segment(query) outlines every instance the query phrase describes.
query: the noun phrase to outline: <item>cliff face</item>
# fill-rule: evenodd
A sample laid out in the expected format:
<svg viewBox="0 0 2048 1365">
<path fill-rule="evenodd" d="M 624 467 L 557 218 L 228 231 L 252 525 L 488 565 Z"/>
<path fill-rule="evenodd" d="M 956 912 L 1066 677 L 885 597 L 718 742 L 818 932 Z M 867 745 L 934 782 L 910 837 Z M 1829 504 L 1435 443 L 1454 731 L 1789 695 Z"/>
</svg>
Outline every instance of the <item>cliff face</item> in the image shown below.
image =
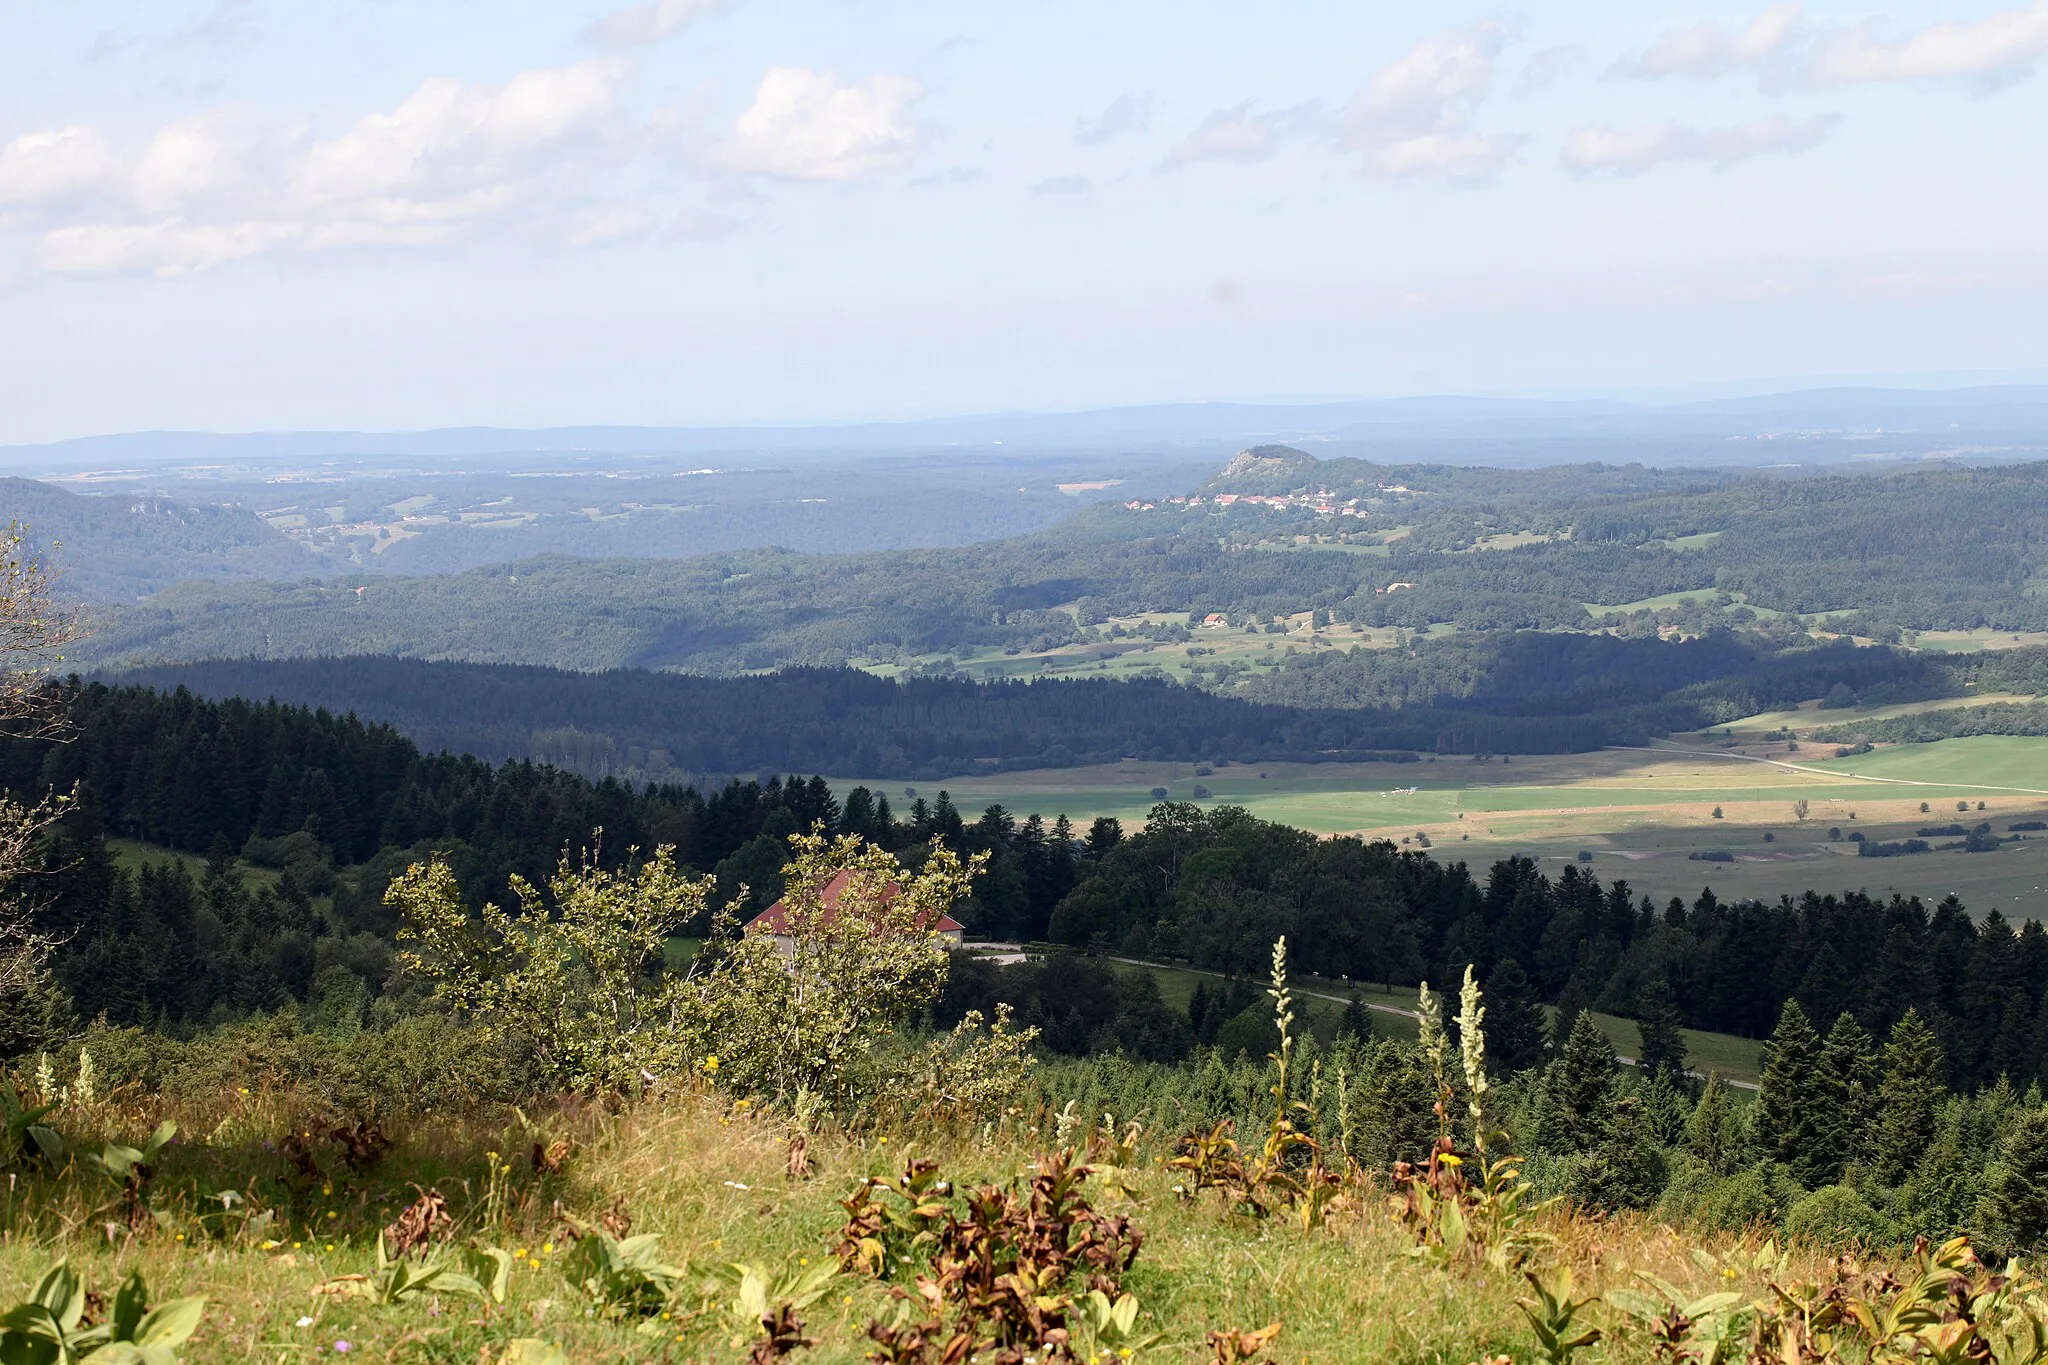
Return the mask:
<svg viewBox="0 0 2048 1365">
<path fill-rule="evenodd" d="M 1288 446 L 1268 445 L 1241 450 L 1204 488 L 1203 492 L 1281 493 L 1303 488 L 1315 483 L 1320 462 L 1315 456 Z"/>
</svg>

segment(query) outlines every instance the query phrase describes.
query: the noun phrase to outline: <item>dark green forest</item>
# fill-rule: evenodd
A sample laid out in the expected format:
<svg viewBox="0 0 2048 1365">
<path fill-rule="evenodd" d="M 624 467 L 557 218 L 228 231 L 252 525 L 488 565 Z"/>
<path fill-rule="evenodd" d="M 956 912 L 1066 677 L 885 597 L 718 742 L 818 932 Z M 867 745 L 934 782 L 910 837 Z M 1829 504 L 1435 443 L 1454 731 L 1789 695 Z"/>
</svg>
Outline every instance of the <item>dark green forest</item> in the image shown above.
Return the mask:
<svg viewBox="0 0 2048 1365">
<path fill-rule="evenodd" d="M 980 935 L 1061 943 L 1079 952 L 1179 960 L 1235 976 L 1256 975 L 1282 934 L 1305 972 L 1396 984 L 1449 979 L 1473 962 L 1500 995 L 1639 1016 L 1651 1005 L 1690 1027 L 1751 1036 L 1767 1034 L 1793 998 L 1818 1020 L 1849 1013 L 1878 1033 L 1914 1009 L 1941 1042 L 1949 1081 L 1967 1090 L 2005 1075 L 2021 1086 L 2036 1077 L 2048 1035 L 2048 935 L 2033 921 L 2016 930 L 1995 914 L 1976 924 L 1961 905 L 1818 891 L 1774 903 L 1722 903 L 1711 893 L 1658 906 L 1572 866 L 1553 879 L 1519 857 L 1481 872 L 1382 842 L 1319 837 L 1234 810 L 1162 804 L 1138 834 L 1104 818 L 1076 831 L 1059 815 L 958 811 L 947 797 L 850 790 L 842 803 L 820 778 L 734 781 L 711 793 L 589 780 L 540 765 L 427 754 L 392 729 L 302 708 L 90 686 L 74 701 L 72 738 L 0 741 L 0 784 L 21 795 L 75 784 L 80 795 L 50 844 L 38 901 L 41 926 L 60 940 L 56 972 L 84 1016 L 183 1029 L 304 1000 L 315 1011 L 399 1009 L 408 988 L 395 966 L 383 886 L 410 861 L 444 851 L 472 901 L 504 899 L 510 875 L 542 882 L 560 857 L 586 851 L 615 866 L 660 843 L 758 907 L 777 895 L 787 836 L 817 823 L 888 846 L 913 862 L 933 838 L 991 859 L 960 917 Z M 1228 1016 L 1170 1018 L 1154 998 L 1082 971 L 1019 1001 L 1060 1048 L 1117 1047 L 1165 1061 L 1215 1037 Z M 139 839 L 205 858 L 122 867 L 105 837 Z M 970 972 L 952 991 L 961 1010 L 978 989 Z"/>
<path fill-rule="evenodd" d="M 1505 631 L 1419 639 L 1400 649 L 1326 650 L 1288 656 L 1276 672 L 1246 681 L 1234 697 L 1160 681 L 1060 680 L 978 683 L 963 678 L 914 677 L 895 682 L 854 670 L 796 668 L 734 679 L 626 669 L 587 674 L 525 666 L 442 663 L 374 656 L 205 662 L 128 670 L 112 680 L 217 698 L 266 697 L 390 723 L 428 747 L 498 759 L 535 758 L 590 776 L 697 783 L 779 770 L 918 780 L 975 772 L 1096 764 L 1128 757 L 1182 761 L 1408 760 L 1421 754 L 1576 752 L 1696 729 L 1823 696 L 1873 704 L 1997 692 L 2048 693 L 2048 649 L 1945 655 L 1768 637 L 1719 627 L 1693 639 Z"/>
</svg>

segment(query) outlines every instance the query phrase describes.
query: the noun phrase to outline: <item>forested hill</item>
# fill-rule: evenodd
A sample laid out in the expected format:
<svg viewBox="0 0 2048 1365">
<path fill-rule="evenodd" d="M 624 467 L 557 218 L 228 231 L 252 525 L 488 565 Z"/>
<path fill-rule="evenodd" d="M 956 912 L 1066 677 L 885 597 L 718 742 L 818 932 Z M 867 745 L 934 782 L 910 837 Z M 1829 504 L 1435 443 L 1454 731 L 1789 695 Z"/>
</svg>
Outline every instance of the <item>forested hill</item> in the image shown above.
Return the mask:
<svg viewBox="0 0 2048 1365">
<path fill-rule="evenodd" d="M 732 678 L 627 670 L 588 674 L 533 668 L 358 658 L 221 662 L 140 670 L 115 680 L 216 697 L 259 696 L 366 716 L 398 727 L 427 745 L 498 758 L 533 757 L 593 775 L 690 777 L 794 770 L 915 780 L 976 772 L 1082 765 L 1120 760 L 1408 761 L 1425 752 L 1577 752 L 1599 747 L 1616 734 L 1647 735 L 1644 719 L 1618 710 L 1583 716 L 1556 705 L 1524 716 L 1424 705 L 1398 710 L 1319 710 L 1252 703 L 1162 681 L 1056 680 L 983 684 L 962 679 L 887 679 L 850 669 L 796 669 Z"/>
<path fill-rule="evenodd" d="M 864 787 L 837 797 L 819 778 L 734 782 L 707 797 L 685 787 L 636 791 L 535 766 L 426 755 L 393 731 L 318 711 L 91 688 L 74 708 L 74 739 L 0 741 L 0 786 L 23 795 L 79 781 L 82 794 L 49 849 L 39 923 L 58 940 L 57 972 L 84 1016 L 181 1028 L 307 1001 L 312 1018 L 362 1018 L 369 1002 L 405 995 L 382 891 L 395 873 L 434 850 L 446 854 L 470 902 L 505 898 L 512 873 L 543 883 L 558 857 L 591 850 L 609 867 L 654 844 L 673 844 L 681 863 L 716 874 L 721 898 L 748 890 L 755 906 L 777 895 L 788 834 L 818 823 L 883 844 L 913 862 L 933 838 L 992 859 L 959 914 L 973 932 L 1139 956 L 1175 957 L 1227 973 L 1256 975 L 1281 934 L 1302 971 L 1402 984 L 1449 979 L 1476 962 L 1495 1002 L 1543 1000 L 1637 1016 L 1664 1011 L 1695 1027 L 1759 1036 L 1794 997 L 1823 1025 L 1844 1013 L 1880 1034 L 1912 1007 L 1935 1026 L 1951 1081 L 1969 1089 L 2003 1075 L 2021 1087 L 2041 1074 L 2048 1040 L 2048 934 L 1990 916 L 1977 925 L 1961 904 L 1816 893 L 1770 905 L 1699 898 L 1656 906 L 1570 866 L 1552 880 L 1526 859 L 1505 859 L 1486 873 L 1357 838 L 1324 839 L 1235 810 L 1161 804 L 1135 835 L 1108 819 L 1076 831 L 1054 812 L 958 812 L 942 793 L 892 803 Z M 1122 1015 L 1113 980 L 1103 998 L 1048 995 L 1040 1021 L 1078 1049 L 1119 1046 L 1164 1060 L 1222 1021 L 1173 1020 Z M 208 855 L 204 873 L 167 859 L 130 871 L 117 864 L 102 836 L 122 835 Z"/>
<path fill-rule="evenodd" d="M 1626 605 L 1677 592 L 1741 594 L 1752 611 L 1838 617 L 1866 636 L 1934 628 L 2048 629 L 2048 464 L 1792 478 L 1593 468 L 1520 473 L 1424 467 L 1384 471 L 1409 482 L 1373 493 L 1363 518 L 1303 506 L 1197 503 L 1096 507 L 1036 535 L 945 549 L 823 556 L 760 550 L 676 560 L 534 558 L 459 574 L 266 584 L 186 583 L 122 610 L 88 648 L 102 666 L 184 659 L 358 653 L 597 669 L 630 666 L 729 671 L 1013 647 L 1034 650 L 1080 640 L 1102 621 L 1144 613 L 1227 613 L 1234 623 L 1311 610 L 1370 625 L 1591 629 L 1604 617 L 1588 604 Z"/>
<path fill-rule="evenodd" d="M 443 663 L 375 656 L 206 662 L 131 670 L 110 680 L 219 698 L 266 697 L 393 724 L 425 746 L 494 759 L 535 758 L 589 775 L 665 781 L 782 770 L 918 780 L 988 770 L 1085 765 L 1134 757 L 1152 760 L 1316 761 L 1430 753 L 1581 751 L 1714 724 L 1836 693 L 1871 704 L 1988 692 L 2048 693 L 2048 649 L 1941 655 L 1848 644 L 1776 646 L 1762 637 L 1723 630 L 1687 640 L 1537 632 L 1465 633 L 1394 649 L 1321 650 L 1297 655 L 1232 698 L 1160 681 L 1062 680 L 979 684 L 959 677 L 888 680 L 849 669 L 798 669 L 730 678 L 622 669 L 592 674 L 520 666 Z"/>
<path fill-rule="evenodd" d="M 19 478 L 0 478 L 0 524 L 16 520 L 27 529 L 32 546 L 60 568 L 65 591 L 96 602 L 127 603 L 189 577 L 236 580 L 291 577 L 331 571 L 333 566 L 274 530 L 246 508 L 213 506 L 157 496 L 80 496 L 45 483 Z"/>
</svg>

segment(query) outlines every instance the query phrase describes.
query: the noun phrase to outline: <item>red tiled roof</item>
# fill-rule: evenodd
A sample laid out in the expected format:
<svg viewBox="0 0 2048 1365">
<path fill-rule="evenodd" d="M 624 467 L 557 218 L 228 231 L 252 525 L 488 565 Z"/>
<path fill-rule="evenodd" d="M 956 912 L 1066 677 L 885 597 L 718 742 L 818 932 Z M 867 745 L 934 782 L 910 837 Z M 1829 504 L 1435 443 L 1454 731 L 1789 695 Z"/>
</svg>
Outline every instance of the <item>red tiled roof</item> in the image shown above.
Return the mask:
<svg viewBox="0 0 2048 1365">
<path fill-rule="evenodd" d="M 821 922 L 828 927 L 836 922 L 839 902 L 852 878 L 852 871 L 842 870 L 834 875 L 821 891 Z M 748 922 L 744 929 L 778 935 L 789 933 L 785 900 L 779 900 Z M 964 925 L 942 912 L 935 921 L 918 926 L 935 933 L 964 932 Z M 900 887 L 892 881 L 882 891 L 884 902 L 892 901 L 900 892 Z"/>
</svg>

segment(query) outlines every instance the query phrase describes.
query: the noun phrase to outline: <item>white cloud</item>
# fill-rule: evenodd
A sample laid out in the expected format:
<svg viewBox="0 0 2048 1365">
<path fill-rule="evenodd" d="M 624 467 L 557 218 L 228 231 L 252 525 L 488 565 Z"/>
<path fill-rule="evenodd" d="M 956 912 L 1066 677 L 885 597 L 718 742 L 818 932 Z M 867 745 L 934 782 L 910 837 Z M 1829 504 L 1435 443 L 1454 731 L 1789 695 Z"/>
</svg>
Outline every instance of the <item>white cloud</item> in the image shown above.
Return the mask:
<svg viewBox="0 0 2048 1365">
<path fill-rule="evenodd" d="M 1137 96 L 1126 94 L 1113 101 L 1098 115 L 1076 117 L 1074 139 L 1079 145 L 1092 146 L 1107 143 L 1124 134 L 1149 129 L 1152 102 L 1149 96 Z"/>
<path fill-rule="evenodd" d="M 733 135 L 716 158 L 729 169 L 801 180 L 848 181 L 903 165 L 916 145 L 917 130 L 909 114 L 923 87 L 913 78 L 877 74 L 858 84 L 842 84 L 830 73 L 798 67 L 777 67 L 766 72 L 750 105 L 737 119 Z"/>
<path fill-rule="evenodd" d="M 593 59 L 569 67 L 526 71 L 499 87 L 481 87 L 446 78 L 430 79 L 394 111 L 366 116 L 342 136 L 312 145 L 298 160 L 292 176 L 292 193 L 304 203 L 348 212 L 367 208 L 378 218 L 469 216 L 463 204 L 494 199 L 514 191 L 536 155 L 598 127 L 607 115 L 624 66 L 610 59 Z"/>
<path fill-rule="evenodd" d="M 1929 80 L 1961 80 L 1990 89 L 2028 77 L 2048 52 L 2048 0 L 2037 0 L 2031 5 L 2000 11 L 1981 19 L 1940 22 L 1901 34 L 1887 34 L 1876 20 L 1818 28 L 1806 21 L 1799 3 L 1776 3 L 1739 30 L 1716 19 L 1664 31 L 1647 49 L 1613 63 L 1608 75 L 1641 78 L 1685 77 L 1712 79 L 1743 71 L 1761 72 L 1766 91 Z"/>
<path fill-rule="evenodd" d="M 1043 179 L 1030 186 L 1030 193 L 1037 197 L 1086 194 L 1092 187 L 1091 182 L 1087 176 L 1071 175 Z"/>
<path fill-rule="evenodd" d="M 192 274 L 294 243 L 304 234 L 302 224 L 260 221 L 211 225 L 171 221 L 125 225 L 75 225 L 54 230 L 44 235 L 38 255 L 44 268 L 59 274 L 90 275 L 148 272 L 167 279 Z"/>
<path fill-rule="evenodd" d="M 1880 36 L 1873 21 L 1820 35 L 1801 74 L 1801 83 L 1818 87 L 1940 79 L 1964 79 L 1989 88 L 2027 77 L 2048 51 L 2048 0 L 2030 6 L 2002 11 L 1980 20 L 1937 23 L 1895 39 Z"/>
<path fill-rule="evenodd" d="M 1685 27 L 1667 29 L 1645 51 L 1615 62 L 1608 75 L 1654 79 L 1675 76 L 1710 80 L 1741 70 L 1757 68 L 1781 54 L 1798 38 L 1802 25 L 1802 7 L 1796 3 L 1774 4 L 1745 27 L 1738 30 L 1717 20 L 1707 20 Z"/>
<path fill-rule="evenodd" d="M 1703 161 L 1724 168 L 1755 156 L 1806 151 L 1822 142 L 1840 119 L 1834 114 L 1799 120 L 1769 117 L 1721 128 L 1693 128 L 1666 121 L 1627 131 L 1604 123 L 1582 126 L 1567 136 L 1561 155 L 1561 165 L 1580 176 L 1603 171 L 1621 175 L 1635 175 L 1658 164 L 1679 161 Z"/>
<path fill-rule="evenodd" d="M 651 0 L 651 2 L 624 8 L 607 14 L 590 25 L 583 34 L 586 41 L 609 47 L 641 47 L 659 43 L 687 24 L 719 8 L 723 0 Z"/>
<path fill-rule="evenodd" d="M 1577 45 L 1565 45 L 1546 48 L 1534 54 L 1525 65 L 1514 84 L 1514 93 L 1520 97 L 1532 94 L 1571 74 L 1582 66 L 1587 59 L 1586 49 Z"/>
<path fill-rule="evenodd" d="M 1852 283 L 1857 292 L 1887 297 L 1907 297 L 1950 293 L 1991 283 L 1993 277 L 1983 272 L 1898 271 L 1861 276 Z"/>
<path fill-rule="evenodd" d="M 119 180 L 119 163 L 105 136 L 92 127 L 74 126 L 25 134 L 0 147 L 0 204 L 38 204 L 65 200 L 109 189 Z"/>
<path fill-rule="evenodd" d="M 640 238 L 648 234 L 654 226 L 654 218 L 641 208 L 592 208 L 576 215 L 570 222 L 563 240 L 571 247 L 586 247 Z"/>
<path fill-rule="evenodd" d="M 274 174 L 261 128 L 244 112 L 228 108 L 163 126 L 144 146 L 128 172 L 127 190 L 137 210 L 150 215 L 179 213 L 191 206 L 260 197 L 266 170 Z"/>
<path fill-rule="evenodd" d="M 1406 54 L 1375 73 L 1356 94 L 1341 118 L 1340 146 L 1364 153 L 1364 170 L 1384 177 L 1434 174 L 1475 179 L 1497 171 L 1518 142 L 1517 138 L 1479 133 L 1473 126 L 1477 108 L 1491 89 L 1497 60 L 1507 40 L 1502 26 L 1489 21 L 1436 34 L 1415 44 Z"/>
<path fill-rule="evenodd" d="M 163 40 L 161 45 L 165 50 L 175 52 L 195 48 L 241 49 L 255 45 L 263 35 L 257 23 L 259 7 L 255 0 L 218 0 L 206 14 L 174 31 Z"/>
<path fill-rule="evenodd" d="M 270 126 L 243 110 L 223 109 L 167 125 L 124 154 L 96 129 L 73 127 L 26 135 L 0 149 L 0 201 L 26 205 L 25 224 L 42 232 L 38 256 L 46 269 L 67 275 L 145 271 L 171 278 L 277 249 L 312 251 L 363 245 L 423 245 L 450 241 L 523 201 L 607 126 L 624 64 L 611 57 L 562 68 L 527 71 L 496 87 L 445 79 L 428 80 L 394 110 L 368 115 L 337 137 L 315 141 L 305 129 Z"/>
<path fill-rule="evenodd" d="M 1467 133 L 1432 133 L 1390 141 L 1373 148 L 1367 159 L 1368 170 L 1375 175 L 1390 177 L 1441 175 L 1451 177 L 1481 177 L 1497 172 L 1520 139 Z"/>
<path fill-rule="evenodd" d="M 1318 111 L 1315 105 L 1307 104 L 1281 110 L 1259 111 L 1251 100 L 1211 113 L 1170 151 L 1158 169 L 1173 170 L 1201 161 L 1225 161 L 1246 164 L 1264 161 L 1273 156 L 1288 139 L 1314 125 Z"/>
</svg>

